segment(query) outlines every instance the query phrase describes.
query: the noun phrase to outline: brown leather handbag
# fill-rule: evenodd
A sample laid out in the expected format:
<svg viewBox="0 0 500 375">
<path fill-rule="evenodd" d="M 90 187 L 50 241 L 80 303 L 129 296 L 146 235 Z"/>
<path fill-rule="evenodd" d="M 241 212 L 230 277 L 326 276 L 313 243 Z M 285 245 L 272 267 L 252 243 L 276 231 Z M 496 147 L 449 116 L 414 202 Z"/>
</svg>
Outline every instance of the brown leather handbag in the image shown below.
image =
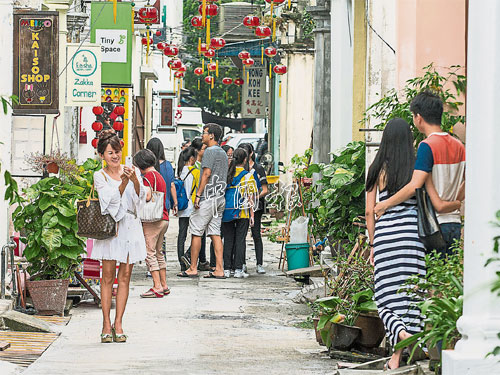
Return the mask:
<svg viewBox="0 0 500 375">
<path fill-rule="evenodd" d="M 110 214 L 102 215 L 99 199 L 94 197 L 94 183 L 90 193 L 86 200 L 77 200 L 77 216 L 78 230 L 77 234 L 81 237 L 91 238 L 99 240 L 104 240 L 117 235 L 117 224 Z"/>
</svg>

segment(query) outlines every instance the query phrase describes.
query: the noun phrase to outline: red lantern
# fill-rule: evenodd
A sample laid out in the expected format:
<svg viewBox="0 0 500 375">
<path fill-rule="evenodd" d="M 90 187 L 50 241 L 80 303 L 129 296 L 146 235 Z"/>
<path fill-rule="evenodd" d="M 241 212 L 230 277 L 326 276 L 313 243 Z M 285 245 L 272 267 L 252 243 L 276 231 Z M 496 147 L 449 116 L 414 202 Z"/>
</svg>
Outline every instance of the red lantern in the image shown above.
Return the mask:
<svg viewBox="0 0 500 375">
<path fill-rule="evenodd" d="M 102 115 L 104 111 L 103 107 L 101 106 L 95 106 L 95 108 L 94 106 L 92 110 L 94 114 L 94 115 L 99 116 L 97 115 Z"/>
<path fill-rule="evenodd" d="M 205 43 L 201 43 L 200 46 L 200 51 L 203 55 L 205 53 L 209 50 L 209 46 Z"/>
<path fill-rule="evenodd" d="M 234 82 L 233 81 L 231 78 L 227 77 L 226 77 L 222 79 L 222 83 L 225 85 L 230 85 Z"/>
<path fill-rule="evenodd" d="M 115 121 L 113 125 L 113 129 L 116 131 L 122 131 L 124 127 L 124 123 L 123 122 Z"/>
<path fill-rule="evenodd" d="M 125 144 L 126 143 L 122 140 L 120 140 L 121 147 L 123 148 Z"/>
<path fill-rule="evenodd" d="M 173 45 L 166 45 L 163 50 L 165 55 L 171 57 L 177 56 L 179 52 L 179 48 L 177 46 Z"/>
<path fill-rule="evenodd" d="M 217 64 L 215 63 L 211 63 L 207 65 L 207 70 L 210 71 L 216 71 L 217 67 Z"/>
<path fill-rule="evenodd" d="M 141 8 L 139 10 L 138 14 L 139 22 L 148 25 L 150 25 L 157 22 L 158 20 L 158 10 L 153 6 L 148 4 Z"/>
<path fill-rule="evenodd" d="M 275 57 L 277 54 L 277 49 L 271 46 L 270 46 L 266 48 L 265 47 L 264 54 L 267 56 L 271 58 Z"/>
<path fill-rule="evenodd" d="M 124 115 L 125 111 L 125 108 L 122 106 L 116 106 L 113 111 L 117 116 L 121 116 Z"/>
<path fill-rule="evenodd" d="M 224 47 L 226 43 L 224 39 L 222 38 L 213 38 L 211 39 L 210 48 L 217 50 L 218 50 Z"/>
<path fill-rule="evenodd" d="M 166 47 L 166 43 L 162 42 L 158 42 L 160 43 L 157 43 L 157 49 L 162 50 Z"/>
<path fill-rule="evenodd" d="M 207 4 L 205 9 L 206 13 L 206 16 L 208 16 L 212 17 L 217 15 L 218 13 L 218 6 L 215 4 Z M 198 9 L 199 14 L 202 15 L 203 13 L 203 7 L 201 4 Z"/>
<path fill-rule="evenodd" d="M 254 29 L 260 25 L 260 21 L 259 17 L 251 15 L 244 17 L 243 22 L 244 26 Z"/>
<path fill-rule="evenodd" d="M 91 142 L 91 145 L 95 148 L 97 148 L 99 139 L 98 138 L 94 138 Z"/>
<path fill-rule="evenodd" d="M 155 34 L 156 34 L 157 37 L 160 37 L 162 34 L 161 30 L 157 30 Z"/>
<path fill-rule="evenodd" d="M 96 132 L 98 132 L 102 130 L 103 128 L 103 124 L 100 122 L 97 121 L 92 123 L 92 129 Z"/>
<path fill-rule="evenodd" d="M 241 51 L 238 55 L 238 56 L 241 60 L 245 60 L 250 58 L 251 56 L 249 52 L 247 51 Z"/>
<path fill-rule="evenodd" d="M 183 63 L 180 68 L 176 70 L 183 73 L 185 73 L 187 70 L 187 68 Z"/>
<path fill-rule="evenodd" d="M 242 78 L 238 78 L 234 80 L 234 84 L 237 86 L 242 86 L 244 84 L 244 80 Z"/>
<path fill-rule="evenodd" d="M 182 66 L 183 65 L 181 60 L 179 59 L 173 59 L 168 62 L 168 67 L 173 70 L 179 70 Z"/>
<path fill-rule="evenodd" d="M 148 43 L 148 39 L 147 37 L 143 37 L 141 40 L 142 45 L 147 45 Z M 153 42 L 152 39 L 149 39 L 149 45 L 152 45 Z"/>
<path fill-rule="evenodd" d="M 184 75 L 184 72 L 178 71 L 176 71 L 174 75 L 174 77 L 179 79 L 184 77 L 185 73 Z"/>
<path fill-rule="evenodd" d="M 203 73 L 203 69 L 200 67 L 198 67 L 194 69 L 194 74 L 198 76 L 202 75 Z"/>
<path fill-rule="evenodd" d="M 255 29 L 255 33 L 257 37 L 261 38 L 265 38 L 270 37 L 272 33 L 271 28 L 270 28 L 267 26 L 259 26 Z"/>
<path fill-rule="evenodd" d="M 205 76 L 205 82 L 208 84 L 212 84 L 212 83 L 214 80 L 215 79 L 211 76 L 207 76 L 206 78 Z"/>
<path fill-rule="evenodd" d="M 212 58 L 215 57 L 216 53 L 215 50 L 214 50 L 210 48 L 210 49 L 206 50 L 208 51 L 204 53 L 204 56 L 208 58 Z"/>
<path fill-rule="evenodd" d="M 276 74 L 281 75 L 286 74 L 287 72 L 287 67 L 284 65 L 277 65 L 275 66 L 274 66 L 273 70 Z"/>
<path fill-rule="evenodd" d="M 202 16 L 194 16 L 191 20 L 191 25 L 195 28 L 200 29 L 204 28 L 203 23 Z"/>
<path fill-rule="evenodd" d="M 276 5 L 277 4 L 281 4 L 285 2 L 285 0 L 265 0 L 266 2 L 270 4 L 273 3 Z"/>
<path fill-rule="evenodd" d="M 242 61 L 242 62 L 245 66 L 249 67 L 253 65 L 254 65 L 255 61 L 251 58 L 249 58 L 247 59 Z"/>
</svg>

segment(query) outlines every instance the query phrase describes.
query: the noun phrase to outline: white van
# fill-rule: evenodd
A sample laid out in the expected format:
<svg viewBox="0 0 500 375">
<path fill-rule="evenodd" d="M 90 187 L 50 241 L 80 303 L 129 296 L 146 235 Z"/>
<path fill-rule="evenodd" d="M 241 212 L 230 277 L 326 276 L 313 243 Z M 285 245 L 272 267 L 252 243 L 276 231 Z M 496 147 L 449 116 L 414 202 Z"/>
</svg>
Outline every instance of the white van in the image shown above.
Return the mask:
<svg viewBox="0 0 500 375">
<path fill-rule="evenodd" d="M 161 127 L 157 126 L 153 128 L 152 137 L 156 137 L 160 139 L 164 146 L 166 160 L 170 161 L 173 165 L 176 165 L 181 149 L 182 143 L 188 140 L 190 141 L 196 137 L 201 137 L 203 124 L 202 121 L 201 109 L 196 107 L 175 107 L 177 126 L 173 127 Z"/>
</svg>

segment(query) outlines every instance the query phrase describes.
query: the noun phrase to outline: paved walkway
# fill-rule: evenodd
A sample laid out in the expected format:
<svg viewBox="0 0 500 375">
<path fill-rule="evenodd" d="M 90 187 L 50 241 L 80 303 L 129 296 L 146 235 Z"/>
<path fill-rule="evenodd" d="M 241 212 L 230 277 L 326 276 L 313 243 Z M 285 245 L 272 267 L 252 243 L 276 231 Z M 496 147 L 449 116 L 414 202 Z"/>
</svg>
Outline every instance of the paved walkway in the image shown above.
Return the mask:
<svg viewBox="0 0 500 375">
<path fill-rule="evenodd" d="M 320 349 L 315 340 L 313 330 L 295 328 L 294 324 L 303 321 L 309 313 L 306 306 L 294 304 L 289 297 L 298 290 L 298 284 L 286 278 L 276 269 L 281 247 L 265 241 L 264 262 L 268 271 L 266 275 L 256 275 L 255 270 L 255 258 L 252 241 L 248 242 L 247 253 L 250 277 L 246 279 L 209 280 L 205 279 L 180 279 L 174 276 L 179 270 L 175 247 L 178 220 L 173 219 L 167 235 L 168 253 L 168 279 L 172 294 L 162 299 L 142 299 L 138 296 L 150 286 L 151 279 L 146 279 L 145 264 L 139 265 L 135 269 L 130 296 L 124 319 L 124 329 L 129 338 L 126 344 L 100 344 L 99 339 L 101 328 L 101 311 L 91 304 L 83 304 L 72 310 L 72 319 L 59 338 L 24 374 L 44 375 L 109 374 L 332 374 L 334 363 L 323 353 L 318 353 Z"/>
</svg>

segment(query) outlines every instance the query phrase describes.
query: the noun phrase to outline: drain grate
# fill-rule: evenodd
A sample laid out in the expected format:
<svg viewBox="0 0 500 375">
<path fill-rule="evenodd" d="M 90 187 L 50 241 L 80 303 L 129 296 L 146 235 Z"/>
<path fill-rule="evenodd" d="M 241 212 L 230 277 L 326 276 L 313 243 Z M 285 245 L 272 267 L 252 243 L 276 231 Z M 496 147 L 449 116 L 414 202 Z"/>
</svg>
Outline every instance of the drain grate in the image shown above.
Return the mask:
<svg viewBox="0 0 500 375">
<path fill-rule="evenodd" d="M 0 352 L 0 360 L 4 360 L 24 367 L 27 367 L 38 359 L 43 353 L 55 340 L 60 335 L 56 333 L 45 333 L 0 331 L 0 341 L 11 343 L 11 347 L 4 351 Z"/>
</svg>

